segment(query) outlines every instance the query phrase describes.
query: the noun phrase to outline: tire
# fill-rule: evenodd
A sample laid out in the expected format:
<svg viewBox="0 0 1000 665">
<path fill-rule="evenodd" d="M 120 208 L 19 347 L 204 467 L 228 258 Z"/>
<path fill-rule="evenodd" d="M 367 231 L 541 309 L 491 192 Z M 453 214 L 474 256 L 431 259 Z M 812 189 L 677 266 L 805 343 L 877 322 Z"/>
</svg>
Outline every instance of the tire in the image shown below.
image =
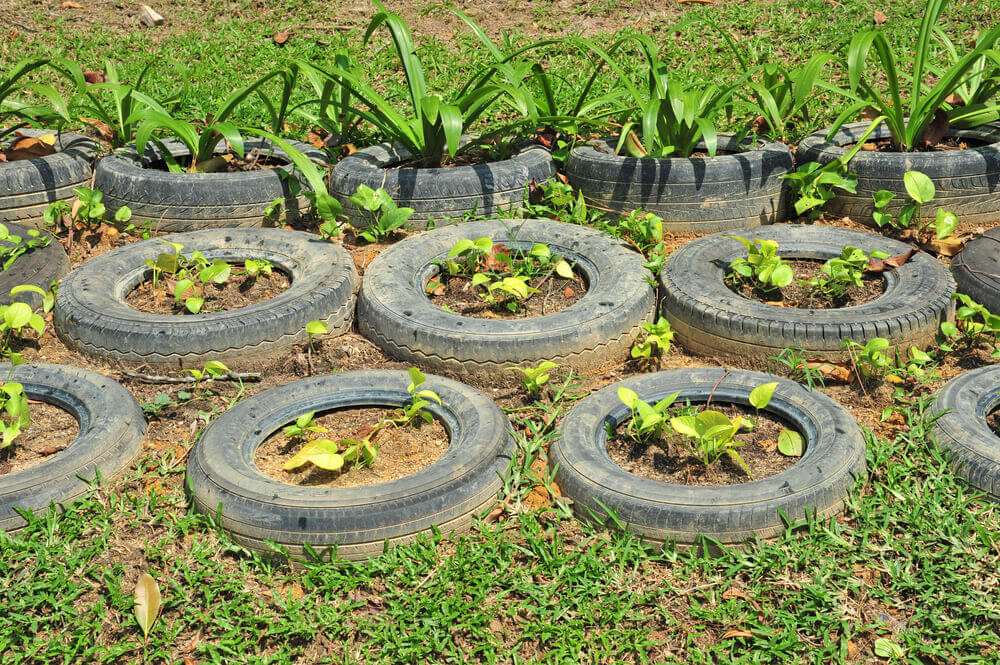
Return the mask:
<svg viewBox="0 0 1000 665">
<path fill-rule="evenodd" d="M 92 175 L 92 163 L 99 150 L 98 144 L 85 136 L 67 132 L 58 133 L 54 130 L 22 129 L 23 135 L 35 137 L 45 134 L 57 134 L 56 154 L 32 159 L 0 164 L 0 223 L 14 223 L 41 228 L 44 224 L 43 217 L 46 207 L 55 201 L 72 199 L 75 195 L 74 188 L 88 185 Z"/>
<path fill-rule="evenodd" d="M 355 561 L 380 554 L 386 542 L 393 545 L 407 542 L 437 526 L 443 533 L 468 531 L 474 515 L 494 504 L 513 451 L 509 423 L 498 407 L 481 392 L 452 380 L 430 375 L 423 387 L 437 392 L 443 404 L 426 407 L 445 424 L 452 440 L 445 454 L 430 466 L 411 475 L 375 485 L 333 489 L 291 485 L 270 478 L 258 470 L 253 460 L 257 447 L 274 431 L 304 413 L 358 405 L 398 406 L 408 402 L 409 375 L 402 371 L 371 370 L 336 373 L 304 379 L 268 390 L 245 400 L 215 420 L 205 431 L 191 453 L 186 482 L 196 510 L 221 517 L 221 524 L 242 546 L 269 554 L 265 539 L 283 545 L 295 559 L 305 556 L 304 543 L 319 551 L 336 545 L 339 557 Z"/>
<path fill-rule="evenodd" d="M 65 251 L 57 239 L 52 238 L 50 244 L 44 247 L 35 247 L 16 258 L 9 268 L 0 272 L 0 298 L 6 300 L 11 290 L 18 285 L 33 285 L 47 291 L 53 282 L 59 282 L 70 270 L 70 261 Z M 34 308 L 42 305 L 42 298 L 38 294 L 25 292 L 15 296 L 15 300 L 28 303 Z M 21 237 L 24 242 L 28 237 L 28 228 L 9 222 L 6 226 L 9 233 Z M 13 243 L 6 240 L 0 241 L 0 245 L 11 247 Z M 41 232 L 39 238 L 47 236 L 46 232 Z"/>
<path fill-rule="evenodd" d="M 987 424 L 985 419 L 1000 403 L 1000 366 L 993 365 L 966 372 L 949 381 L 934 394 L 934 413 L 944 412 L 935 422 L 932 433 L 938 445 L 950 455 L 950 463 L 955 473 L 971 485 L 987 494 L 995 501 L 1000 501 L 1000 441 Z"/>
<path fill-rule="evenodd" d="M 625 157 L 614 154 L 618 139 L 606 139 L 573 149 L 565 167 L 570 184 L 581 192 L 588 204 L 598 209 L 626 215 L 639 208 L 664 218 L 664 231 L 672 233 L 707 233 L 786 221 L 789 197 L 787 183 L 779 178 L 793 169 L 793 159 L 787 145 L 774 142 L 761 142 L 756 149 L 748 149 L 749 143 L 740 143 L 732 135 L 722 134 L 719 138 L 719 149 L 734 152 L 711 158 L 672 158 L 662 159 Z"/>
<path fill-rule="evenodd" d="M 882 296 L 864 304 L 837 309 L 799 309 L 767 305 L 734 293 L 723 283 L 732 260 L 747 253 L 743 245 L 718 233 L 686 244 L 668 257 L 660 273 L 662 315 L 670 321 L 681 344 L 693 353 L 763 360 L 787 347 L 798 347 L 815 354 L 839 359 L 844 338 L 863 344 L 876 337 L 886 338 L 895 347 L 922 347 L 932 344 L 940 323 L 954 315 L 951 297 L 956 285 L 945 267 L 927 253 L 920 252 L 898 269 L 884 273 L 887 286 Z M 868 253 L 876 249 L 895 255 L 908 251 L 910 246 L 876 234 L 831 227 L 799 225 L 784 225 L 736 231 L 730 234 L 750 239 L 771 239 L 780 243 L 779 254 L 786 258 L 798 257 L 826 260 L 840 255 L 844 246 L 855 246 Z"/>
<path fill-rule="evenodd" d="M 993 227 L 1000 218 L 1000 125 L 985 125 L 974 129 L 950 130 L 947 135 L 988 141 L 987 145 L 968 149 L 939 152 L 896 153 L 892 152 L 858 152 L 849 164 L 849 171 L 857 174 L 858 182 L 855 195 L 835 189 L 835 197 L 826 204 L 826 211 L 837 216 L 846 216 L 859 223 L 876 226 L 872 216 L 874 208 L 873 195 L 880 190 L 892 191 L 896 196 L 885 210 L 897 216 L 908 197 L 903 182 L 904 173 L 913 169 L 930 177 L 936 187 L 936 195 L 933 201 L 921 207 L 920 219 L 926 222 L 933 221 L 939 208 L 951 211 L 958 215 L 960 229 L 965 230 L 980 226 Z M 826 164 L 846 154 L 845 146 L 857 142 L 870 124 L 864 122 L 845 124 L 829 143 L 825 139 L 828 129 L 807 136 L 800 144 L 796 155 L 799 165 L 811 161 Z M 887 138 L 891 135 L 884 123 L 872 134 L 873 139 Z"/>
<path fill-rule="evenodd" d="M 710 537 L 726 545 L 736 545 L 756 538 L 772 539 L 786 529 L 781 513 L 796 521 L 814 513 L 822 519 L 842 512 L 844 496 L 866 475 L 864 438 L 852 416 L 832 399 L 789 380 L 755 372 L 714 369 L 686 369 L 647 374 L 602 388 L 577 404 L 565 418 L 550 453 L 550 466 L 563 493 L 572 499 L 575 511 L 580 518 L 613 527 L 614 523 L 601 504 L 617 514 L 618 522 L 647 541 L 659 544 L 671 542 L 682 548 L 701 543 L 702 537 Z M 679 400 L 706 400 L 714 389 L 712 400 L 749 406 L 748 393 L 761 384 L 777 380 L 778 386 L 766 411 L 780 416 L 803 434 L 808 446 L 801 460 L 784 472 L 752 482 L 723 486 L 684 486 L 648 479 L 629 473 L 613 462 L 606 450 L 606 423 L 619 424 L 629 416 L 629 409 L 617 397 L 618 386 L 630 387 L 644 400 L 653 402 L 680 390 Z"/>
<path fill-rule="evenodd" d="M 358 317 L 359 330 L 392 357 L 436 371 L 474 377 L 494 384 L 502 380 L 504 367 L 549 360 L 581 370 L 594 370 L 623 360 L 644 321 L 651 319 L 655 305 L 655 295 L 641 256 L 607 235 L 593 229 L 547 220 L 493 220 L 463 223 L 412 236 L 385 250 L 367 267 L 359 296 Z M 584 273 L 589 287 L 585 295 L 567 309 L 546 316 L 513 320 L 471 318 L 445 311 L 428 300 L 423 286 L 439 269 L 431 261 L 443 259 L 458 239 L 483 237 L 528 250 L 534 242 L 546 243 L 554 254 L 562 255 Z"/>
<path fill-rule="evenodd" d="M 103 192 L 109 220 L 122 205 L 132 210 L 131 224 L 163 232 L 182 232 L 213 228 L 274 226 L 276 222 L 291 223 L 310 207 L 304 196 L 293 196 L 289 180 L 294 177 L 290 161 L 282 149 L 274 148 L 272 156 L 287 163 L 282 167 L 247 172 L 190 174 L 161 171 L 149 166 L 162 159 L 160 149 L 150 146 L 141 158 L 134 147 L 128 147 L 99 161 L 95 173 L 95 187 Z M 288 142 L 322 168 L 330 164 L 324 153 L 301 142 Z M 190 151 L 179 141 L 169 140 L 163 144 L 177 158 L 190 157 Z M 259 148 L 266 151 L 271 149 L 271 143 L 264 139 L 252 139 L 245 142 L 245 150 Z M 267 210 L 278 199 L 283 200 L 282 212 L 273 219 L 268 219 Z M 223 152 L 225 143 L 220 142 L 216 152 Z M 307 185 L 300 182 L 302 189 L 308 189 Z"/>
<path fill-rule="evenodd" d="M 1000 313 L 1000 229 L 991 229 L 982 236 L 972 240 L 952 259 L 951 270 L 957 284 L 958 292 L 967 294 L 977 302 L 984 305 L 992 312 Z"/>
<path fill-rule="evenodd" d="M 425 229 L 431 219 L 439 226 L 459 220 L 468 213 L 489 217 L 521 207 L 524 201 L 526 186 L 533 180 L 541 183 L 555 176 L 555 166 L 549 151 L 538 145 L 527 146 L 509 159 L 491 163 L 447 168 L 422 168 L 410 169 L 394 168 L 398 164 L 411 159 L 412 155 L 405 149 L 385 143 L 360 150 L 341 160 L 331 174 L 331 192 L 340 202 L 351 226 L 367 228 L 368 220 L 349 199 L 362 183 L 373 189 L 384 188 L 400 207 L 408 207 L 414 210 L 407 224 L 408 228 Z"/>
<path fill-rule="evenodd" d="M 195 315 L 148 314 L 125 305 L 125 296 L 150 274 L 145 262 L 156 257 L 166 246 L 154 239 L 122 247 L 89 260 L 64 279 L 56 299 L 54 323 L 57 334 L 68 347 L 115 362 L 171 366 L 176 368 L 200 366 L 207 360 L 218 360 L 232 367 L 265 368 L 269 361 L 286 353 L 293 345 L 309 341 L 305 328 L 309 320 L 325 320 L 330 333 L 338 334 L 351 329 L 358 278 L 351 257 L 341 245 L 331 243 L 311 234 L 277 229 L 229 229 L 199 231 L 165 236 L 162 240 L 183 244 L 185 253 L 198 249 L 209 259 L 243 260 L 249 258 L 268 259 L 290 277 L 291 286 L 276 297 L 233 310 Z"/>
<path fill-rule="evenodd" d="M 21 382 L 28 397 L 55 405 L 69 411 L 81 425 L 79 435 L 65 450 L 28 469 L 0 476 L 0 529 L 10 532 L 22 529 L 28 523 L 13 507 L 45 512 L 52 504 L 59 506 L 68 505 L 88 491 L 90 482 L 99 474 L 106 480 L 120 476 L 129 468 L 141 452 L 146 429 L 146 422 L 138 402 L 127 390 L 113 380 L 94 372 L 70 366 L 28 362 L 13 369 L 12 379 Z M 10 364 L 4 363 L 0 367 L 3 377 L 10 371 Z"/>
</svg>

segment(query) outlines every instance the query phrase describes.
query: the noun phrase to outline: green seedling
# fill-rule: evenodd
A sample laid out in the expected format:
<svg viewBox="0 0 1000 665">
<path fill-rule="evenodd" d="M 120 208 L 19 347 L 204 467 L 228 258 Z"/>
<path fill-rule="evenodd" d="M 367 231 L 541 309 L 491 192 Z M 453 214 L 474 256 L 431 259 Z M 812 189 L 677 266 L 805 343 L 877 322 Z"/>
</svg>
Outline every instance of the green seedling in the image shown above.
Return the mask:
<svg viewBox="0 0 1000 665">
<path fill-rule="evenodd" d="M 1000 358 L 1000 347 L 997 342 L 1000 338 L 1000 316 L 993 314 L 983 305 L 964 294 L 954 293 L 951 298 L 959 300 L 961 304 L 957 307 L 955 315 L 955 322 L 945 321 L 940 324 L 940 330 L 944 338 L 939 347 L 944 352 L 954 352 L 957 343 L 962 343 L 967 349 L 971 349 L 983 343 L 988 343 L 993 347 L 991 358 Z"/>
<path fill-rule="evenodd" d="M 414 209 L 406 207 L 398 207 L 396 203 L 384 189 L 373 190 L 362 183 L 353 195 L 348 198 L 361 212 L 366 228 L 358 233 L 360 237 L 371 243 L 379 242 L 404 225 L 413 213 Z"/>
<path fill-rule="evenodd" d="M 806 360 L 805 349 L 794 347 L 786 347 L 776 356 L 769 357 L 769 363 L 774 362 L 785 367 L 789 377 L 800 383 L 805 383 L 808 389 L 812 390 L 815 384 L 825 388 L 825 380 L 823 372 L 813 366 Z"/>
<path fill-rule="evenodd" d="M 639 325 L 646 334 L 643 340 L 632 347 L 630 353 L 632 358 L 647 358 L 655 357 L 659 358 L 668 353 L 674 337 L 674 333 L 668 320 L 661 316 L 655 323 L 643 322 Z"/>
<path fill-rule="evenodd" d="M 522 384 L 530 396 L 536 396 L 540 394 L 541 389 L 548 381 L 550 377 L 549 372 L 558 367 L 557 363 L 550 361 L 544 361 L 537 366 L 524 368 L 518 367 L 508 368 L 508 371 L 513 371 L 520 372 Z"/>
<path fill-rule="evenodd" d="M 769 291 L 786 286 L 793 281 L 794 275 L 790 266 L 783 261 L 777 252 L 779 246 L 776 241 L 755 239 L 751 241 L 739 236 L 724 236 L 738 241 L 746 247 L 748 254 L 747 258 L 739 257 L 732 261 L 729 266 L 732 272 L 728 277 L 738 283 L 747 282 L 764 291 Z"/>
<path fill-rule="evenodd" d="M 644 441 L 661 435 L 667 417 L 667 410 L 678 397 L 679 391 L 651 405 L 639 398 L 635 391 L 625 387 L 619 387 L 617 393 L 620 401 L 631 410 L 631 418 L 627 427 L 628 433 L 637 440 Z"/>
<path fill-rule="evenodd" d="M 19 257 L 32 249 L 48 246 L 52 240 L 51 236 L 42 234 L 36 229 L 27 229 L 27 237 L 11 234 L 6 226 L 0 223 L 0 270 L 5 271 L 9 269 Z"/>
<path fill-rule="evenodd" d="M 721 412 L 709 409 L 705 409 L 694 415 L 674 417 L 670 419 L 670 425 L 673 430 L 692 441 L 687 444 L 690 454 L 707 466 L 711 466 L 724 454 L 744 470 L 746 474 L 752 478 L 752 474 L 747 464 L 735 449 L 744 445 L 733 438 L 743 425 L 743 419 L 738 415 L 731 419 Z"/>
<path fill-rule="evenodd" d="M 300 441 L 311 432 L 327 432 L 327 428 L 320 426 L 314 422 L 315 410 L 298 417 L 292 425 L 284 426 L 283 431 L 294 441 Z"/>
<path fill-rule="evenodd" d="M 902 229 L 915 227 L 921 232 L 929 228 L 933 229 L 936 237 L 940 240 L 952 234 L 957 227 L 958 219 L 955 213 L 938 208 L 935 219 L 928 223 L 919 223 L 920 213 L 923 206 L 931 202 L 936 194 L 935 185 L 929 177 L 918 171 L 906 171 L 903 180 L 908 196 L 908 201 L 901 209 L 899 215 L 895 218 L 885 209 L 895 197 L 895 193 L 885 190 L 879 190 L 873 196 L 874 207 L 873 218 L 880 228 L 887 226 Z"/>
<path fill-rule="evenodd" d="M 892 359 L 887 351 L 891 347 L 889 342 L 886 338 L 877 337 L 870 340 L 864 345 L 858 343 L 848 339 L 843 340 L 843 348 L 862 379 L 880 381 L 884 376 L 886 372 L 892 365 Z"/>
<path fill-rule="evenodd" d="M 842 251 L 840 256 L 827 260 L 821 268 L 820 274 L 815 275 L 811 278 L 800 282 L 803 286 L 813 292 L 819 292 L 834 300 L 844 297 L 850 287 L 861 287 L 863 283 L 863 277 L 871 259 L 882 259 L 889 258 L 889 254 L 875 249 L 869 254 L 855 247 L 845 246 Z"/>
</svg>

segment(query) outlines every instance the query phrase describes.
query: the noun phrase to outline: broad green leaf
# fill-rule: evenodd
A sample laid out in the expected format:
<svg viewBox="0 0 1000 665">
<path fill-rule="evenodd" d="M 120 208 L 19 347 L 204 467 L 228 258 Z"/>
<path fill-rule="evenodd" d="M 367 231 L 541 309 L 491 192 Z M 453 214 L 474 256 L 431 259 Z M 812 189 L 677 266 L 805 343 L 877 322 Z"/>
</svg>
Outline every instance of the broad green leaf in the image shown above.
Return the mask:
<svg viewBox="0 0 1000 665">
<path fill-rule="evenodd" d="M 789 285 L 794 279 L 794 275 L 792 270 L 787 264 L 782 264 L 775 267 L 770 278 L 770 282 L 776 286 L 781 287 Z"/>
<path fill-rule="evenodd" d="M 777 447 L 780 453 L 786 456 L 799 457 L 803 454 L 804 448 L 804 439 L 800 433 L 791 430 L 785 429 L 778 435 Z"/>
<path fill-rule="evenodd" d="M 474 241 L 470 239 L 461 239 L 455 243 L 447 254 L 447 258 L 452 258 L 471 250 L 475 247 Z"/>
<path fill-rule="evenodd" d="M 31 307 L 25 303 L 19 302 L 15 302 L 8 306 L 4 311 L 3 315 L 6 326 L 11 329 L 19 329 L 28 324 L 33 313 Z"/>
<path fill-rule="evenodd" d="M 407 391 L 412 394 L 416 391 L 416 389 L 426 381 L 426 377 L 417 367 L 411 367 L 407 370 L 411 381 L 407 387 Z"/>
<path fill-rule="evenodd" d="M 697 420 L 695 416 L 681 416 L 679 417 L 674 417 L 670 419 L 670 424 L 673 429 L 679 433 L 688 437 L 697 438 L 699 434 Z"/>
<path fill-rule="evenodd" d="M 325 439 L 317 439 L 307 443 L 301 450 L 283 465 L 283 470 L 292 470 L 300 467 L 307 463 L 311 463 L 321 468 L 329 470 L 337 470 L 343 467 L 344 459 L 338 452 L 342 442 Z"/>
<path fill-rule="evenodd" d="M 900 645 L 893 641 L 886 638 L 879 638 L 874 641 L 874 652 L 876 656 L 883 658 L 902 659 L 905 655 L 905 651 Z"/>
<path fill-rule="evenodd" d="M 312 320 L 306 324 L 306 332 L 311 335 L 326 334 L 328 330 L 326 323 L 320 320 Z"/>
<path fill-rule="evenodd" d="M 548 259 L 551 255 L 551 251 L 549 250 L 548 246 L 542 243 L 535 243 L 529 252 L 529 255 L 544 259 Z"/>
<path fill-rule="evenodd" d="M 184 304 L 188 311 L 194 314 L 199 314 L 204 304 L 204 299 L 197 297 L 191 297 L 186 299 Z"/>
<path fill-rule="evenodd" d="M 749 402 L 755 409 L 759 410 L 765 408 L 769 403 L 778 385 L 777 381 L 759 385 L 751 391 L 749 395 Z"/>
<path fill-rule="evenodd" d="M 564 259 L 560 259 L 555 266 L 555 272 L 561 277 L 568 279 L 574 279 L 574 273 L 568 262 Z"/>
<path fill-rule="evenodd" d="M 623 403 L 631 409 L 634 409 L 639 400 L 636 392 L 626 387 L 620 386 L 617 390 L 617 394 L 621 402 Z"/>
<path fill-rule="evenodd" d="M 942 209 L 938 209 L 936 214 L 935 227 L 935 234 L 938 239 L 942 239 L 952 234 L 956 228 L 958 223 L 958 217 L 953 213 Z"/>
<path fill-rule="evenodd" d="M 917 171 L 908 171 L 903 174 L 904 185 L 911 199 L 921 204 L 926 204 L 933 200 L 935 193 L 935 187 L 930 178 L 921 172 Z"/>
</svg>

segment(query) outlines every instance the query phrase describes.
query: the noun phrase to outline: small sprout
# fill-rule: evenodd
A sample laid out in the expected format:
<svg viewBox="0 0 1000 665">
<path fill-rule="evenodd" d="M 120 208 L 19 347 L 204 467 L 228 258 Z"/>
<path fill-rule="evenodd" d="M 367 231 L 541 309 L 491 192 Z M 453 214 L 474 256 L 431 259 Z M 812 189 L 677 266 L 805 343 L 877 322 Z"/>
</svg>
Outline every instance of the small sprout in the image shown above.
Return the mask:
<svg viewBox="0 0 1000 665">
<path fill-rule="evenodd" d="M 647 335 L 642 342 L 634 345 L 630 352 L 631 358 L 649 358 L 655 355 L 659 357 L 666 354 L 669 350 L 674 337 L 674 333 L 668 320 L 661 316 L 656 323 L 641 322 L 640 326 Z"/>
<path fill-rule="evenodd" d="M 530 396 L 536 396 L 540 393 L 541 389 L 548 381 L 550 377 L 549 371 L 558 367 L 557 363 L 550 361 L 544 361 L 536 367 L 526 367 L 528 368 L 514 367 L 508 368 L 509 371 L 516 371 L 522 373 L 521 380 L 524 387 Z"/>
</svg>

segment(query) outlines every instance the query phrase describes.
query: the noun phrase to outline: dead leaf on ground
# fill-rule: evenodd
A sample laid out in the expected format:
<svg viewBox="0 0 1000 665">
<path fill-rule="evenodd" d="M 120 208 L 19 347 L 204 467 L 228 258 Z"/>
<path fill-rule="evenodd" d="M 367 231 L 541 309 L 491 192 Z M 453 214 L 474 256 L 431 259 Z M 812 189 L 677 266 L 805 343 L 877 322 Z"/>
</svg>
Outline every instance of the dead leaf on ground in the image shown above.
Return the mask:
<svg viewBox="0 0 1000 665">
<path fill-rule="evenodd" d="M 709 5 L 714 4 L 714 0 L 677 0 L 681 4 L 696 4 Z"/>
<path fill-rule="evenodd" d="M 564 297 L 568 299 L 575 295 L 575 292 L 571 287 L 567 286 L 564 290 Z"/>
<path fill-rule="evenodd" d="M 882 272 L 891 269 L 900 267 L 910 260 L 910 259 L 920 251 L 915 248 L 904 253 L 893 256 L 886 259 L 870 259 L 867 269 L 870 272 Z"/>
<path fill-rule="evenodd" d="M 47 134 L 37 137 L 29 137 L 17 132 L 17 137 L 2 153 L 5 161 L 15 161 L 33 159 L 50 155 L 56 152 L 54 145 L 55 141 L 55 135 Z"/>
<path fill-rule="evenodd" d="M 97 71 L 88 71 L 84 73 L 85 81 L 89 84 L 93 84 L 104 83 L 108 82 L 108 78 L 103 72 Z"/>
<path fill-rule="evenodd" d="M 959 106 L 964 105 L 964 100 L 958 94 L 952 93 L 946 97 L 944 101 L 949 104 L 953 106 Z"/>
<path fill-rule="evenodd" d="M 278 45 L 282 45 L 286 43 L 290 38 L 292 36 L 290 32 L 281 31 L 276 33 L 273 37 L 273 42 Z"/>
<path fill-rule="evenodd" d="M 926 249 L 942 256 L 950 257 L 958 254 L 965 245 L 965 241 L 955 236 L 949 236 L 942 239 L 933 238 L 924 245 Z"/>
<path fill-rule="evenodd" d="M 147 637 L 149 632 L 156 620 L 160 609 L 161 599 L 159 588 L 155 580 L 148 573 L 144 573 L 139 576 L 134 592 L 135 598 L 134 612 L 138 622 L 144 633 Z"/>
<path fill-rule="evenodd" d="M 81 122 L 85 123 L 92 127 L 98 133 L 101 138 L 107 141 L 111 141 L 115 137 L 115 132 L 105 123 L 94 118 L 80 118 Z"/>
<path fill-rule="evenodd" d="M 734 628 L 727 631 L 723 635 L 721 639 L 740 638 L 748 638 L 752 637 L 752 633 L 745 629 Z"/>
<path fill-rule="evenodd" d="M 830 379 L 848 384 L 853 383 L 855 377 L 852 369 L 843 364 L 821 359 L 806 360 L 806 367 L 811 370 L 818 371 L 823 375 L 824 379 Z"/>
<path fill-rule="evenodd" d="M 545 195 L 542 187 L 534 178 L 529 182 L 528 189 L 528 196 L 529 204 L 534 205 L 540 205 L 544 200 Z"/>
<path fill-rule="evenodd" d="M 67 1 L 62 2 L 61 7 L 63 9 L 82 9 L 83 5 L 79 4 L 70 0 L 65 0 Z"/>
<path fill-rule="evenodd" d="M 888 16 L 883 12 L 879 10 L 875 10 L 873 16 L 874 23 L 877 25 L 881 25 L 887 22 Z"/>
</svg>

